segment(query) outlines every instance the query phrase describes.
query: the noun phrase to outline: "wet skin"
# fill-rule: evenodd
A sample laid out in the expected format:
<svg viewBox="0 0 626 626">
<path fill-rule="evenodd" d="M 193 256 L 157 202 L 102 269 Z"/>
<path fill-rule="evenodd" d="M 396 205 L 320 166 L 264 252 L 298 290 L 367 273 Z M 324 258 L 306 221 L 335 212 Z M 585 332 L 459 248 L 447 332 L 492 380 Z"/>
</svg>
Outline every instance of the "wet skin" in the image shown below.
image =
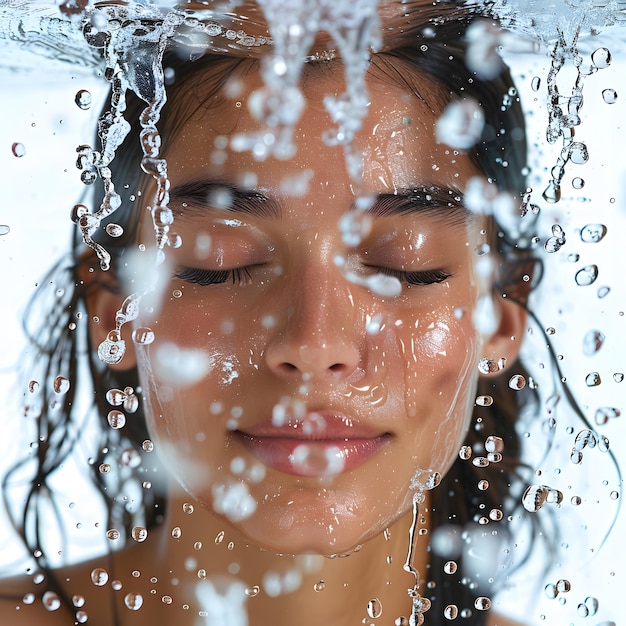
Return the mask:
<svg viewBox="0 0 626 626">
<path fill-rule="evenodd" d="M 232 484 L 245 483 L 257 509 L 225 521 L 257 545 L 279 552 L 330 554 L 349 551 L 391 525 L 411 508 L 413 477 L 445 472 L 455 458 L 467 428 L 475 393 L 478 357 L 506 341 L 498 333 L 493 339 L 479 337 L 471 318 L 480 291 L 474 275 L 475 247 L 484 240 L 484 224 L 460 206 L 457 192 L 476 173 L 468 159 L 435 142 L 433 129 L 438 113 L 388 79 L 369 78 L 371 104 L 357 143 L 364 155 L 363 189 L 377 197 L 370 212 L 371 232 L 356 248 L 343 245 L 337 221 L 355 205 L 355 185 L 346 172 L 341 147 L 325 145 L 320 136 L 332 125 L 321 100 L 343 89 L 341 71 L 323 71 L 304 80 L 306 108 L 294 134 L 297 152 L 293 159 L 254 161 L 249 153 L 226 150 L 226 162 L 215 164 L 215 146 L 236 134 L 258 131 L 260 126 L 245 109 L 248 97 L 262 85 L 257 75 L 247 73 L 238 99 L 199 109 L 179 127 L 166 146 L 175 229 L 185 243 L 168 254 L 169 279 L 154 313 L 143 311 L 137 325 L 153 328 L 157 339 L 149 346 L 136 348 L 150 431 L 168 466 L 189 494 L 186 499 L 214 513 L 215 498 Z M 345 278 L 346 270 L 362 279 L 381 272 L 395 276 L 403 283 L 399 297 L 383 297 Z M 201 361 L 190 381 L 178 381 L 171 375 L 172 345 L 177 359 L 189 349 Z M 309 184 L 304 195 L 285 193 L 284 180 L 305 173 Z M 273 411 L 287 397 L 286 426 L 278 430 L 272 423 Z M 149 246 L 153 237 L 151 224 L 145 219 L 140 242 Z M 314 436 L 304 434 L 302 423 L 316 424 L 319 418 L 324 425 Z M 224 185 L 235 198 L 227 208 L 220 206 Z M 372 319 L 381 324 L 376 335 L 366 330 Z M 425 203 L 423 187 L 437 187 Z M 344 258 L 345 268 L 337 267 L 336 256 Z M 257 182 L 250 188 L 250 171 Z"/>
</svg>

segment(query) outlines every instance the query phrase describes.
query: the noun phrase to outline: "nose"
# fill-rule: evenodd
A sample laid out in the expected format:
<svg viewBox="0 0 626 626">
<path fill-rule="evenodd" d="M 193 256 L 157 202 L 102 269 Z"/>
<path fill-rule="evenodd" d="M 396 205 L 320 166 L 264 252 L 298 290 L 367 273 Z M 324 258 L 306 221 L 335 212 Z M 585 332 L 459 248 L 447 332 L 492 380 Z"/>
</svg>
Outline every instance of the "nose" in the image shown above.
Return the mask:
<svg viewBox="0 0 626 626">
<path fill-rule="evenodd" d="M 291 275 L 286 293 L 286 315 L 277 326 L 266 348 L 265 357 L 267 365 L 274 374 L 282 378 L 300 378 L 304 375 L 336 382 L 349 377 L 358 369 L 361 357 L 361 340 L 357 328 L 358 313 L 348 282 L 331 261 L 315 268 L 309 262 L 308 267 Z"/>
</svg>

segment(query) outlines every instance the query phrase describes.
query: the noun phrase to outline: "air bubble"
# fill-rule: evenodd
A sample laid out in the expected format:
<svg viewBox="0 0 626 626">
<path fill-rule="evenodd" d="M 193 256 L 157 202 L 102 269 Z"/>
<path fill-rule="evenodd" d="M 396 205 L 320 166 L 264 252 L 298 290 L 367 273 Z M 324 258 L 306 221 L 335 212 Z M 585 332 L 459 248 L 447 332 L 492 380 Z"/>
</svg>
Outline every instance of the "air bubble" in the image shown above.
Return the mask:
<svg viewBox="0 0 626 626">
<path fill-rule="evenodd" d="M 379 618 L 382 614 L 383 610 L 382 604 L 378 598 L 373 598 L 368 602 L 367 607 L 367 613 L 370 618 L 375 619 Z"/>
<path fill-rule="evenodd" d="M 602 94 L 603 100 L 608 104 L 614 104 L 617 100 L 618 96 L 616 91 L 613 88 L 603 89 Z"/>
<path fill-rule="evenodd" d="M 140 594 L 136 593 L 128 593 L 124 598 L 124 603 L 126 607 L 130 610 L 135 611 L 140 609 L 143 603 L 143 598 Z"/>
<path fill-rule="evenodd" d="M 321 592 L 325 590 L 325 583 L 323 580 L 319 580 L 321 581 L 316 582 L 313 587 L 315 592 Z"/>
<path fill-rule="evenodd" d="M 582 286 L 589 286 L 595 282 L 598 276 L 598 267 L 595 265 L 587 265 L 575 274 L 575 281 L 577 285 Z"/>
<path fill-rule="evenodd" d="M 92 95 L 89 91 L 85 90 L 79 90 L 75 96 L 75 102 L 78 107 L 82 110 L 88 110 L 92 103 Z"/>
</svg>

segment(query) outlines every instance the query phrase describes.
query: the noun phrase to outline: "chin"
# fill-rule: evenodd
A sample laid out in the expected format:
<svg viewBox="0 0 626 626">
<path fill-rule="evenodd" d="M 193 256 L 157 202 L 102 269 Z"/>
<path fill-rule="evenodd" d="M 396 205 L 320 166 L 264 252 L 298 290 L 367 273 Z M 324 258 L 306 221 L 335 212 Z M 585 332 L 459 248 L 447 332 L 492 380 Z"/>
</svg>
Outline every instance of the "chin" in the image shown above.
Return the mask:
<svg viewBox="0 0 626 626">
<path fill-rule="evenodd" d="M 370 507 L 366 507 L 354 495 L 326 494 L 322 496 L 316 494 L 307 502 L 307 494 L 302 495 L 298 500 L 290 499 L 283 505 L 269 499 L 261 502 L 254 514 L 238 523 L 228 522 L 240 533 L 260 548 L 279 554 L 303 555 L 312 554 L 330 557 L 352 553 L 392 525 L 407 512 L 406 506 L 397 509 L 393 516 L 388 509 L 383 516 Z"/>
</svg>

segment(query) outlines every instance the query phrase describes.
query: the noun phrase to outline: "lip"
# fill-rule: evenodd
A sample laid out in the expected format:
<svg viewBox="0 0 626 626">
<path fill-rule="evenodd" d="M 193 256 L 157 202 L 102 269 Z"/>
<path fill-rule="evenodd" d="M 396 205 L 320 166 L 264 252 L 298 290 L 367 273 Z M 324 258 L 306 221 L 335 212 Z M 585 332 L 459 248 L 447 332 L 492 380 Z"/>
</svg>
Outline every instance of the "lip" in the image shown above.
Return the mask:
<svg viewBox="0 0 626 626">
<path fill-rule="evenodd" d="M 391 440 L 391 434 L 374 429 L 367 425 L 359 423 L 341 414 L 319 411 L 310 411 L 301 419 L 288 419 L 278 427 L 271 422 L 264 422 L 232 433 L 242 446 L 266 466 L 287 474 L 304 477 L 330 477 L 350 471 L 365 463 L 382 449 Z"/>
</svg>

